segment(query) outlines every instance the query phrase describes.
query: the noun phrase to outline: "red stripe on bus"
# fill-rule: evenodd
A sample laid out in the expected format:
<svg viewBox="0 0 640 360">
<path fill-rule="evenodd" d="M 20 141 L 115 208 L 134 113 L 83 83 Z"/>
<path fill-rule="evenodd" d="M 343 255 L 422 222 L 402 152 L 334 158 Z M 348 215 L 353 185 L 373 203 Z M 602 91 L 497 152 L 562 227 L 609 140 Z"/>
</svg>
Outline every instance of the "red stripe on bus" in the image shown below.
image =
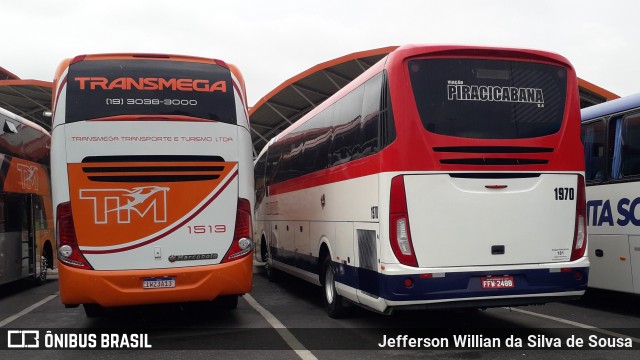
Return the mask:
<svg viewBox="0 0 640 360">
<path fill-rule="evenodd" d="M 333 167 L 295 178 L 269 186 L 268 195 L 276 195 L 311 188 L 318 186 L 330 184 L 380 173 L 379 154 L 375 154 L 360 160 L 356 160 L 345 164 Z"/>
</svg>

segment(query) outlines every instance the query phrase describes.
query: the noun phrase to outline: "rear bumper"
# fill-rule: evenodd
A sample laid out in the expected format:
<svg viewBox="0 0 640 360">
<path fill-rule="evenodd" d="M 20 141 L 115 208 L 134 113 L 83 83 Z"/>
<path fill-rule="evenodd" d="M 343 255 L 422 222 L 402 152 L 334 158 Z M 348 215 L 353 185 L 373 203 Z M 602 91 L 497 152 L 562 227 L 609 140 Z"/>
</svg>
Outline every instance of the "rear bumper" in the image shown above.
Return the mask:
<svg viewBox="0 0 640 360">
<path fill-rule="evenodd" d="M 511 298 L 519 298 L 521 303 L 528 297 L 532 299 L 544 294 L 546 298 L 555 298 L 559 300 L 564 296 L 575 297 L 581 295 L 587 288 L 589 267 L 581 267 L 579 268 L 568 268 L 564 271 L 557 269 L 549 269 L 497 271 L 445 273 L 442 277 L 422 278 L 418 275 L 403 275 L 383 276 L 382 283 L 382 297 L 388 300 L 389 305 L 418 303 L 427 301 L 435 303 L 445 301 L 473 301 L 473 299 L 483 299 L 490 302 L 490 299 Z M 499 277 L 506 274 L 513 276 L 514 288 L 496 289 L 482 289 L 482 277 L 489 276 Z M 409 277 L 412 281 L 412 286 L 406 287 L 405 282 Z M 495 306 L 503 306 L 505 302 L 497 301 Z M 540 301 L 532 301 L 532 303 L 540 303 Z"/>
<path fill-rule="evenodd" d="M 572 263 L 566 263 L 545 265 L 525 265 L 518 267 L 496 267 L 479 271 L 475 269 L 440 269 L 436 274 L 425 269 L 411 269 L 403 266 L 386 266 L 386 274 L 365 269 L 352 267 L 336 263 L 337 269 L 336 279 L 339 283 L 358 290 L 358 302 L 378 312 L 389 313 L 395 309 L 435 309 L 469 307 L 483 308 L 503 306 L 518 306 L 577 299 L 581 297 L 587 288 L 589 264 L 588 259 L 584 258 Z M 495 289 L 486 289 L 482 287 L 482 277 L 491 276 L 500 277 L 508 274 L 513 277 L 514 284 L 513 288 Z"/>
<path fill-rule="evenodd" d="M 250 291 L 252 287 L 252 255 L 229 263 L 207 266 L 165 269 L 109 271 L 83 270 L 69 267 L 59 262 L 59 276 L 60 298 L 63 305 L 96 304 L 107 307 L 150 304 L 201 301 L 208 301 L 224 295 L 241 295 Z M 142 283 L 144 278 L 160 277 L 169 276 L 175 277 L 176 283 L 176 288 L 144 289 Z"/>
</svg>

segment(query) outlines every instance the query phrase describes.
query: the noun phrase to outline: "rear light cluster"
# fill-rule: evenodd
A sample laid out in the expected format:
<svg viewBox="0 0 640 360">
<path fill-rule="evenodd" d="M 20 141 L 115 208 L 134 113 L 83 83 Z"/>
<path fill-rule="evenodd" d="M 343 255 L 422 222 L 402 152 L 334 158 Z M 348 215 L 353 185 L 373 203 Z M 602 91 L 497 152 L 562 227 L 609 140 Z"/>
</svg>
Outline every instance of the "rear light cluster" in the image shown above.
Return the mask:
<svg viewBox="0 0 640 360">
<path fill-rule="evenodd" d="M 92 268 L 81 252 L 78 245 L 70 202 L 66 202 L 58 205 L 56 215 L 56 234 L 58 249 L 58 260 L 65 264 L 76 268 L 85 269 L 92 269 Z"/>
<path fill-rule="evenodd" d="M 236 220 L 233 241 L 229 250 L 225 256 L 222 262 L 223 263 L 239 259 L 250 254 L 253 248 L 252 231 L 251 204 L 247 199 L 239 198 L 238 202 Z"/>
<path fill-rule="evenodd" d="M 571 256 L 570 260 L 572 261 L 577 260 L 584 256 L 587 245 L 586 213 L 586 207 L 585 184 L 583 176 L 579 175 L 578 178 L 578 183 L 576 205 L 576 213 L 574 237 Z"/>
<path fill-rule="evenodd" d="M 397 176 L 392 179 L 391 187 L 390 210 L 389 220 L 390 228 L 390 240 L 392 249 L 396 257 L 402 264 L 410 266 L 417 267 L 418 265 L 412 243 L 409 222 L 404 181 L 403 176 Z"/>
</svg>

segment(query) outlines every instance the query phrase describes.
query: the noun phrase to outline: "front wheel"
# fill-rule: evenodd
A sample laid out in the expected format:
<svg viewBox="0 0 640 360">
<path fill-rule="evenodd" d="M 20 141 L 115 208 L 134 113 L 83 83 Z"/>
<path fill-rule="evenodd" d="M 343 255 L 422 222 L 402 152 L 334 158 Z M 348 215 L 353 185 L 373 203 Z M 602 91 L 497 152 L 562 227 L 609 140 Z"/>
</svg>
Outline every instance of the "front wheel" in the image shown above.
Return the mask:
<svg viewBox="0 0 640 360">
<path fill-rule="evenodd" d="M 334 266 L 329 256 L 324 260 L 322 269 L 324 275 L 323 288 L 323 301 L 329 317 L 334 318 L 342 318 L 348 316 L 351 308 L 345 305 L 345 300 L 337 292 L 335 282 L 335 275 Z"/>
</svg>

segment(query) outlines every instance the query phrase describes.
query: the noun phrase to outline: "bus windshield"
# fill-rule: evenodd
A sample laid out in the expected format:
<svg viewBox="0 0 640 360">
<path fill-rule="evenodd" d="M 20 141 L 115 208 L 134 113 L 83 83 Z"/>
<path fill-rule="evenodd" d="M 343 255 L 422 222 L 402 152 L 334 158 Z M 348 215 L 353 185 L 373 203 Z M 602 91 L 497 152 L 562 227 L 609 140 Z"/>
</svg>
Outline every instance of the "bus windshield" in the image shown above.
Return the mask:
<svg viewBox="0 0 640 360">
<path fill-rule="evenodd" d="M 561 129 L 565 104 L 567 76 L 565 68 L 557 66 L 528 62 L 497 60 L 462 59 L 419 59 L 408 62 L 413 92 L 420 117 L 426 130 L 436 134 L 466 138 L 487 139 L 521 139 L 552 135 Z"/>
<path fill-rule="evenodd" d="M 66 123 L 101 118 L 126 115 L 176 115 L 216 121 L 236 125 L 236 111 L 230 70 L 220 65 L 191 62 L 184 62 L 177 68 L 174 61 L 152 60 L 148 59 L 130 60 L 109 59 L 105 60 L 81 61 L 71 64 L 69 68 L 68 81 Z"/>
</svg>

